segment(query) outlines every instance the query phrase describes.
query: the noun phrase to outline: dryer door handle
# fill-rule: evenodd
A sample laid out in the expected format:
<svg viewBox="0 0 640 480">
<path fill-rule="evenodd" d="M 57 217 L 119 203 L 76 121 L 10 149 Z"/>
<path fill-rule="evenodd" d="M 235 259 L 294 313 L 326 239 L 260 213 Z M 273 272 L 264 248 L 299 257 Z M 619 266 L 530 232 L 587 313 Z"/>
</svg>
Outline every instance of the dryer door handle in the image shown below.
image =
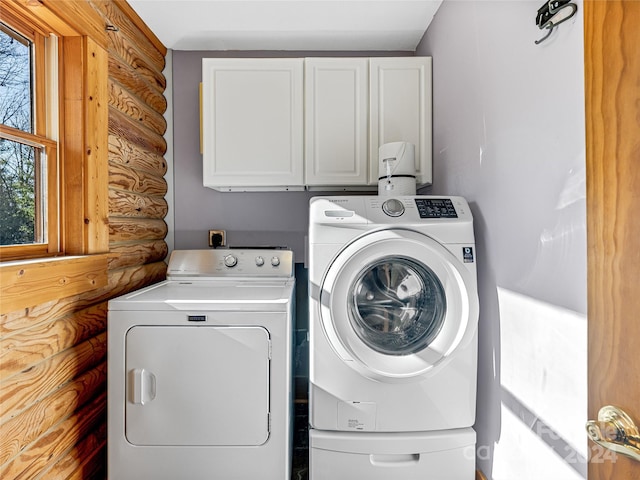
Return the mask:
<svg viewBox="0 0 640 480">
<path fill-rule="evenodd" d="M 406 467 L 418 463 L 420 460 L 420 454 L 370 454 L 370 463 L 375 466 L 394 467 Z"/>
<path fill-rule="evenodd" d="M 156 398 L 156 378 L 154 374 L 147 370 L 139 368 L 130 370 L 129 375 L 129 400 L 131 403 L 144 405 Z"/>
</svg>

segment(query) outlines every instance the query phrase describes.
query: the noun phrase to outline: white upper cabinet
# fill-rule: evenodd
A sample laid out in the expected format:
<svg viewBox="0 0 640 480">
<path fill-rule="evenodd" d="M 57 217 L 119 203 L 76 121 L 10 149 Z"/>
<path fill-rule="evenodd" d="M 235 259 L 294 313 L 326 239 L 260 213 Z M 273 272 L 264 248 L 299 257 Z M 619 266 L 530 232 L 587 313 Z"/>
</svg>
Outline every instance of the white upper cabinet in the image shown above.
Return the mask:
<svg viewBox="0 0 640 480">
<path fill-rule="evenodd" d="M 251 190 L 304 189 L 303 170 L 303 59 L 203 59 L 203 90 L 202 94 L 203 128 L 203 182 L 205 186 L 225 191 L 238 190 Z"/>
<path fill-rule="evenodd" d="M 327 186 L 350 186 L 367 185 L 369 172 L 368 137 L 368 105 L 369 101 L 368 58 L 306 58 L 305 63 L 305 184 L 310 187 Z"/>
<path fill-rule="evenodd" d="M 203 165 L 204 185 L 221 191 L 244 190 L 361 189 L 376 190 L 378 182 L 378 149 L 382 144 L 402 141 L 414 143 L 418 187 L 432 183 L 432 138 L 431 57 L 325 58 L 203 59 Z"/>
<path fill-rule="evenodd" d="M 371 168 L 369 182 L 378 184 L 378 148 L 385 143 L 403 141 L 413 143 L 415 147 L 416 179 L 418 186 L 432 184 L 432 57 L 381 57 L 370 59 L 370 148 Z"/>
</svg>

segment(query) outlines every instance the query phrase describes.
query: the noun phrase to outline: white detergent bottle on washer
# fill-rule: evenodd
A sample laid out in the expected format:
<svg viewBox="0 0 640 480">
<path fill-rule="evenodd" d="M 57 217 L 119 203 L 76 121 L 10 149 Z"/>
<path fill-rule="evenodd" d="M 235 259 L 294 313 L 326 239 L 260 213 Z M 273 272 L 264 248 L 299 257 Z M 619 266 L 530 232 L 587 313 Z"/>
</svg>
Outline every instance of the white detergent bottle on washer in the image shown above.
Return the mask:
<svg viewBox="0 0 640 480">
<path fill-rule="evenodd" d="M 379 168 L 378 195 L 387 197 L 392 196 L 416 195 L 415 156 L 415 148 L 414 144 L 407 142 L 393 142 L 384 144 L 379 147 Z"/>
</svg>

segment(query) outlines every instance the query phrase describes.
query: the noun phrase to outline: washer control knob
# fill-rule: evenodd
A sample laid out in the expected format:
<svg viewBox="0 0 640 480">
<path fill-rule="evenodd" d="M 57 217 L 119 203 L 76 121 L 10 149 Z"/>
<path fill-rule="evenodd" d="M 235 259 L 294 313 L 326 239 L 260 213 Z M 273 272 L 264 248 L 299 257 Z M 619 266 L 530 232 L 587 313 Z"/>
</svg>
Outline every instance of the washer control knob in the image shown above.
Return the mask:
<svg viewBox="0 0 640 480">
<path fill-rule="evenodd" d="M 405 209 L 403 204 L 400 200 L 392 199 L 387 200 L 383 203 L 382 208 L 385 214 L 392 217 L 399 217 L 404 213 Z"/>
<path fill-rule="evenodd" d="M 261 266 L 263 266 L 265 262 L 263 257 L 261 256 L 257 256 L 255 259 L 255 264 L 260 267 Z"/>
<path fill-rule="evenodd" d="M 237 257 L 231 254 L 225 256 L 223 261 L 224 261 L 225 266 L 231 268 L 231 267 L 235 267 L 237 265 L 238 261 Z"/>
<path fill-rule="evenodd" d="M 275 256 L 271 258 L 271 265 L 275 267 L 279 266 L 280 265 L 280 261 L 279 257 Z"/>
</svg>

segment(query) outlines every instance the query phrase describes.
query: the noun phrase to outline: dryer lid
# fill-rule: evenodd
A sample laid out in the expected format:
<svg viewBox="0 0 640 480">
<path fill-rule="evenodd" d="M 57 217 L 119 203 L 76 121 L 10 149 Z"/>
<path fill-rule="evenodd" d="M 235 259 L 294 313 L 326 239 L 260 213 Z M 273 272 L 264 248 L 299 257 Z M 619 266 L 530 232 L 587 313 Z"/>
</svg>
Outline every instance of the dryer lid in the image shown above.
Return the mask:
<svg viewBox="0 0 640 480">
<path fill-rule="evenodd" d="M 285 281 L 247 280 L 248 281 L 226 279 L 222 280 L 178 281 L 167 280 L 116 298 L 109 301 L 109 310 L 135 310 L 158 311 L 162 310 L 225 311 L 278 311 L 285 312 L 289 310 L 294 290 L 294 279 L 290 278 Z"/>
</svg>

